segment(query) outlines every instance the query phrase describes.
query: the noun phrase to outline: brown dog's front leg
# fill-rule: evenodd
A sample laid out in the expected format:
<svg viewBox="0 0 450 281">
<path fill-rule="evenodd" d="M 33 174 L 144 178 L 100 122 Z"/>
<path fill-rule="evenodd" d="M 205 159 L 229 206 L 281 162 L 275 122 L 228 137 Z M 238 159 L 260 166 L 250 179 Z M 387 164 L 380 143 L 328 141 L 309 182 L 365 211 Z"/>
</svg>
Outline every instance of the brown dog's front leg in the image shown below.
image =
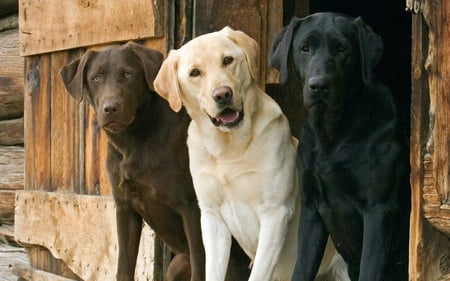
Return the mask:
<svg viewBox="0 0 450 281">
<path fill-rule="evenodd" d="M 133 281 L 134 277 L 136 261 L 139 247 L 140 237 L 142 229 L 142 218 L 134 211 L 131 208 L 126 202 L 118 202 L 116 199 L 116 212 L 117 228 L 119 252 L 118 263 L 116 278 L 117 281 Z"/>
<path fill-rule="evenodd" d="M 182 210 L 181 214 L 182 216 L 184 230 L 186 234 L 189 247 L 190 255 L 191 271 L 192 269 L 191 277 L 191 281 L 203 281 L 205 278 L 205 256 L 201 233 L 200 218 L 200 211 L 197 205 L 193 206 L 189 206 Z"/>
</svg>

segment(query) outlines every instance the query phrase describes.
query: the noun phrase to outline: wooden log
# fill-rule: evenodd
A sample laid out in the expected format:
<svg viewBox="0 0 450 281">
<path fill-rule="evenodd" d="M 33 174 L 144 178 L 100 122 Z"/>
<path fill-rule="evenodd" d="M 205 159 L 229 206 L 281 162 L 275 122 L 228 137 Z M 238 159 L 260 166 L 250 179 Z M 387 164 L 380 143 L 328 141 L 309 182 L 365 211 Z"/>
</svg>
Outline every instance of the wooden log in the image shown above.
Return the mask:
<svg viewBox="0 0 450 281">
<path fill-rule="evenodd" d="M 23 264 L 14 264 L 12 267 L 12 272 L 19 277 L 25 279 L 23 280 L 38 281 L 77 281 L 74 279 L 66 278 L 52 273 L 41 270 L 35 269 L 31 267 L 22 265 Z"/>
<path fill-rule="evenodd" d="M 17 190 L 24 189 L 24 148 L 19 146 L 0 146 L 0 190 Z"/>
<path fill-rule="evenodd" d="M 19 38 L 18 29 L 0 32 L 0 120 L 4 119 L 17 118 L 23 116 L 24 108 L 24 95 L 23 97 L 24 89 L 24 59 L 19 56 Z"/>
<path fill-rule="evenodd" d="M 13 29 L 18 29 L 18 15 L 16 14 L 12 14 L 10 15 L 0 19 L 0 31 L 3 31 Z M 18 50 L 18 45 L 17 48 Z"/>
<path fill-rule="evenodd" d="M 10 92 L 5 92 L 1 93 L 2 89 L 0 88 L 0 120 L 4 120 L 23 117 L 24 111 L 24 102 L 23 93 L 19 94 L 13 90 Z M 9 84 L 13 79 L 9 80 L 10 81 L 3 84 L 1 80 L 4 82 L 10 78 L 4 77 L 5 79 L 0 79 L 0 87 L 5 86 L 5 90 L 9 87 L 5 84 Z M 0 68 L 0 73 L 2 72 Z M 0 64 L 1 66 L 1 61 Z"/>
<path fill-rule="evenodd" d="M 0 224 L 13 224 L 14 222 L 14 213 L 15 195 L 15 191 L 5 190 L 0 190 Z"/>
<path fill-rule="evenodd" d="M 18 118 L 20 119 L 16 119 L 0 121 L 0 145 L 23 145 L 24 143 L 24 123 L 23 118 Z"/>
<path fill-rule="evenodd" d="M 28 266 L 29 264 L 28 257 L 26 252 L 23 248 L 6 244 L 0 243 L 0 280 L 5 281 L 14 281 L 19 279 L 13 272 L 13 267 L 18 266 Z"/>
</svg>

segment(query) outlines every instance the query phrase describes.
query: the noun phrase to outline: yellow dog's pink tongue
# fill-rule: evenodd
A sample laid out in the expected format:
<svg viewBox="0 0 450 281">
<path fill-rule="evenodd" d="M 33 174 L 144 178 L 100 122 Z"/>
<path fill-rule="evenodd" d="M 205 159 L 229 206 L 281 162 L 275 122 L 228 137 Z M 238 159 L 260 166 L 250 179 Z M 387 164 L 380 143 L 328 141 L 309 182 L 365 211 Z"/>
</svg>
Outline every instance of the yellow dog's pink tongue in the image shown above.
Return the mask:
<svg viewBox="0 0 450 281">
<path fill-rule="evenodd" d="M 240 112 L 229 109 L 227 109 L 223 111 L 218 118 L 223 124 L 231 123 L 235 122 L 239 117 L 239 113 Z"/>
</svg>

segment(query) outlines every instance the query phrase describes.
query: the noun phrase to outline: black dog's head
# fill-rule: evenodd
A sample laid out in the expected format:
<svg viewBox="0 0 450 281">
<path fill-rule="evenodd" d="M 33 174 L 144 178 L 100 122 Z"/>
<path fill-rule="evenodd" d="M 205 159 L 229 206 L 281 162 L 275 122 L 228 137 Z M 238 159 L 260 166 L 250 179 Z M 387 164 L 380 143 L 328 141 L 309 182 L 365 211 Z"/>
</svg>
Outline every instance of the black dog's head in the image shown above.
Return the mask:
<svg viewBox="0 0 450 281">
<path fill-rule="evenodd" d="M 67 91 L 79 102 L 84 96 L 95 110 L 99 126 L 111 133 L 121 132 L 131 124 L 135 119 L 139 106 L 150 98 L 149 90 L 154 92 L 153 81 L 162 63 L 163 57 L 161 53 L 130 41 L 126 45 L 108 47 L 100 51 L 88 51 L 80 58 L 74 60 L 62 68 L 60 72 L 63 83 Z"/>
<path fill-rule="evenodd" d="M 275 40 L 271 50 L 270 59 L 273 66 L 280 71 L 280 82 L 285 83 L 290 75 L 296 75 L 303 87 L 304 103 L 307 108 L 317 103 L 338 104 L 342 101 L 343 95 L 356 85 L 373 83 L 373 71 L 380 59 L 383 51 L 383 46 L 381 38 L 373 32 L 371 28 L 365 24 L 361 18 L 352 18 L 338 13 L 317 13 L 301 19 L 293 18 L 290 24 L 284 28 Z"/>
</svg>

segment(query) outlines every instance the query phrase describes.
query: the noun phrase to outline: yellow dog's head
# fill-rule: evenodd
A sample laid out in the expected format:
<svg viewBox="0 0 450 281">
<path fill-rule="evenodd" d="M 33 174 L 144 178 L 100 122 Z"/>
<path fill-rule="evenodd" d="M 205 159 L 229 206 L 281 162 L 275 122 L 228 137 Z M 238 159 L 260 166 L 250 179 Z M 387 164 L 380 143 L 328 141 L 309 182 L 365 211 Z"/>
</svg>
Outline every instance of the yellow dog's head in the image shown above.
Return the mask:
<svg viewBox="0 0 450 281">
<path fill-rule="evenodd" d="M 199 121 L 208 120 L 208 122 L 225 131 L 239 126 L 244 118 L 245 111 L 244 104 L 248 88 L 257 86 L 257 79 L 259 75 L 259 48 L 257 42 L 241 31 L 236 31 L 228 27 L 226 27 L 219 31 L 202 35 L 192 40 L 177 50 L 172 50 L 163 64 L 154 82 L 154 86 L 159 95 L 166 99 L 174 111 L 179 111 L 184 104 L 192 119 Z"/>
</svg>

